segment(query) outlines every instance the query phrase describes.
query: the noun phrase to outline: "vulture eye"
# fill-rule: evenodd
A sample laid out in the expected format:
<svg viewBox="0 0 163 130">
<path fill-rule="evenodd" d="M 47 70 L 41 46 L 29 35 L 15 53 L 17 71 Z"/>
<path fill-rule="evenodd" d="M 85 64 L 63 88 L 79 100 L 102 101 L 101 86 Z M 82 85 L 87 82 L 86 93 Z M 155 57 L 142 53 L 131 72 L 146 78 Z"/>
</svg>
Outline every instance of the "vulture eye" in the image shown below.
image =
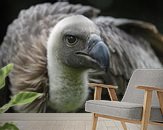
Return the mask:
<svg viewBox="0 0 163 130">
<path fill-rule="evenodd" d="M 65 40 L 67 44 L 67 46 L 71 47 L 77 44 L 78 40 L 79 39 L 75 36 L 71 35 L 66 35 L 65 38 Z"/>
</svg>

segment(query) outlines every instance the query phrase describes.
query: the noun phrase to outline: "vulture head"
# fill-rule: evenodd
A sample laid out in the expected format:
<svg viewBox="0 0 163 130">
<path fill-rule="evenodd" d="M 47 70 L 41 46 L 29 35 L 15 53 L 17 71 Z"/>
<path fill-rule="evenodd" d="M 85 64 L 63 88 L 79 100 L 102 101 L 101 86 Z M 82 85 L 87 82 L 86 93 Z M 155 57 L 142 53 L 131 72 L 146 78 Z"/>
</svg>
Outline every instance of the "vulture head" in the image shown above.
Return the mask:
<svg viewBox="0 0 163 130">
<path fill-rule="evenodd" d="M 47 47 L 48 72 L 49 77 L 50 89 L 49 94 L 50 92 L 50 99 L 49 103 L 50 107 L 60 111 L 60 112 L 73 111 L 82 105 L 85 100 L 87 96 L 87 80 L 88 70 L 91 68 L 97 69 L 102 68 L 100 69 L 106 70 L 108 66 L 109 62 L 109 53 L 108 48 L 102 40 L 100 36 L 100 32 L 98 28 L 92 21 L 85 17 L 81 15 L 76 15 L 65 18 L 56 24 L 52 31 L 48 40 Z"/>
</svg>

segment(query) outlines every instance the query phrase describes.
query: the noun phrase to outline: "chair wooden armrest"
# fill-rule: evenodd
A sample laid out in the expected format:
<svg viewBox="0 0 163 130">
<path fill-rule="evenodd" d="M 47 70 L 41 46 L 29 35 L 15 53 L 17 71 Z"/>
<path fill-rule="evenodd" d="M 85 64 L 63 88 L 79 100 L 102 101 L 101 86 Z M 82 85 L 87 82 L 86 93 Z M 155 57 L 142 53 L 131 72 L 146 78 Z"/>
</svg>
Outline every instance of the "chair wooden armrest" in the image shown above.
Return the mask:
<svg viewBox="0 0 163 130">
<path fill-rule="evenodd" d="M 156 91 L 157 93 L 158 98 L 162 114 L 163 114 L 163 102 L 162 104 L 163 96 L 163 89 L 159 87 L 151 86 L 138 86 L 135 88 L 140 89 L 141 89 L 145 91 L 144 98 L 143 112 L 142 121 L 145 121 L 141 124 L 145 124 L 148 123 L 149 120 L 148 121 L 145 119 L 149 119 L 149 116 L 150 118 L 151 105 L 152 99 L 152 95 L 153 91 Z"/>
<path fill-rule="evenodd" d="M 94 98 L 94 100 L 101 100 L 101 98 L 102 88 L 106 88 L 108 91 L 110 97 L 112 101 L 118 101 L 118 100 L 115 90 L 115 89 L 119 88 L 117 86 L 109 85 L 101 84 L 93 83 L 89 83 L 89 87 L 95 87 Z"/>
<path fill-rule="evenodd" d="M 108 88 L 113 89 L 117 89 L 118 87 L 119 86 L 109 85 L 103 84 L 93 83 L 89 83 L 89 87 L 98 87 L 105 88 L 110 89 Z"/>
<path fill-rule="evenodd" d="M 156 91 L 163 92 L 163 89 L 159 87 L 151 86 L 138 86 L 135 88 L 140 89 L 141 89 L 149 91 Z"/>
</svg>

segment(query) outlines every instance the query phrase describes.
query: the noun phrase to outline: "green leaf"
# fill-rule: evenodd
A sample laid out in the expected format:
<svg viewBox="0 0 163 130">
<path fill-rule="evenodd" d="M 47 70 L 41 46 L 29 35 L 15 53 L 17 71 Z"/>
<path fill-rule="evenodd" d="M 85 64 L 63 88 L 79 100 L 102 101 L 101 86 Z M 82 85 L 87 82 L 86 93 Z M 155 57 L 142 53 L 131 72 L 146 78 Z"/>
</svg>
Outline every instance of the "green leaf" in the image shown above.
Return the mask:
<svg viewBox="0 0 163 130">
<path fill-rule="evenodd" d="M 24 105 L 32 102 L 39 97 L 43 95 L 43 94 L 35 92 L 31 92 L 23 91 L 21 92 L 20 92 L 11 98 L 10 103 L 11 101 L 11 104 L 15 106 L 16 105 Z"/>
<path fill-rule="evenodd" d="M 11 103 L 8 103 L 4 105 L 0 108 L 0 113 L 4 113 L 5 112 L 12 106 Z"/>
<path fill-rule="evenodd" d="M 0 130 L 20 130 L 14 125 L 16 124 L 10 123 L 6 123 L 2 126 L 0 126 Z"/>
<path fill-rule="evenodd" d="M 12 97 L 11 98 L 10 102 L 6 104 L 0 108 L 0 113 L 4 113 L 6 111 L 11 107 L 19 105 L 23 105 L 31 103 L 39 97 L 43 95 L 42 93 L 32 92 L 31 92 L 24 91 L 20 92 Z"/>
<path fill-rule="evenodd" d="M 0 89 L 2 89 L 5 85 L 5 79 L 11 71 L 13 68 L 13 64 L 8 64 L 8 65 L 0 69 Z"/>
</svg>

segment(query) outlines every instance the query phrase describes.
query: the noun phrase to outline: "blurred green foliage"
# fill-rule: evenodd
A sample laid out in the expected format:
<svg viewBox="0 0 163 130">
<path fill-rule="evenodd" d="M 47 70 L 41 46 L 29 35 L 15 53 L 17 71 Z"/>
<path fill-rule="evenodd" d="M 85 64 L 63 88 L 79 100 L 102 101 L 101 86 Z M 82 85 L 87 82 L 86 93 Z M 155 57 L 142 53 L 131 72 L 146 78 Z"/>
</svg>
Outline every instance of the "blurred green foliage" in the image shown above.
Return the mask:
<svg viewBox="0 0 163 130">
<path fill-rule="evenodd" d="M 16 124 L 10 123 L 6 123 L 2 126 L 0 126 L 0 130 L 20 130 L 14 125 Z"/>
<path fill-rule="evenodd" d="M 8 65 L 0 69 L 0 89 L 2 89 L 5 85 L 5 79 L 13 68 L 13 64 L 8 64 Z"/>
<path fill-rule="evenodd" d="M 24 105 L 32 102 L 38 98 L 39 97 L 43 95 L 43 94 L 35 92 L 31 92 L 23 91 L 16 94 L 17 95 L 12 96 L 10 101 L 6 104 L 1 107 L 0 108 L 0 113 L 4 113 L 5 112 L 11 107 L 20 105 Z M 12 70 L 13 68 L 13 64 L 8 64 L 8 65 L 0 69 L 0 89 L 2 89 L 5 85 L 5 79 Z M 0 130 L 19 130 L 14 124 L 10 123 L 6 123 L 2 126 L 0 126 Z"/>
</svg>

